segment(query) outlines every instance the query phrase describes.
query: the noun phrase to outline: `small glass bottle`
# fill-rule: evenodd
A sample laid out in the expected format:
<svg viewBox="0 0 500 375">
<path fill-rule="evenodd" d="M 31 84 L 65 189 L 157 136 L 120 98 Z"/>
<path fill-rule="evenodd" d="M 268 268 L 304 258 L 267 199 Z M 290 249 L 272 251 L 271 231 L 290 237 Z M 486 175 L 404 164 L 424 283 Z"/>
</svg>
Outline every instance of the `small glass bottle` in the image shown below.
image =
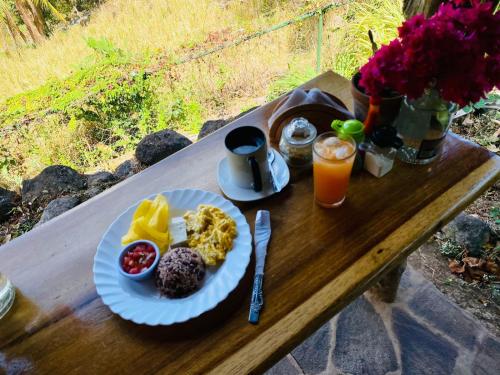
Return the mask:
<svg viewBox="0 0 500 375">
<path fill-rule="evenodd" d="M 279 145 L 280 151 L 288 165 L 293 168 L 306 169 L 310 169 L 312 166 L 312 146 L 317 134 L 316 128 L 305 118 L 300 117 L 298 118 L 294 118 L 289 124 L 285 126 L 282 132 Z"/>
<path fill-rule="evenodd" d="M 401 139 L 397 135 L 396 129 L 392 127 L 378 127 L 380 128 L 375 128 L 370 136 L 370 142 L 363 144 L 363 149 L 365 153 L 364 160 L 364 169 L 366 170 L 376 177 L 381 177 L 388 173 L 392 169 L 397 152 L 397 151 L 403 144 Z"/>
<path fill-rule="evenodd" d="M 14 301 L 15 295 L 15 290 L 10 280 L 5 277 L 1 272 L 0 275 L 0 320 L 5 316 L 12 306 Z"/>
</svg>

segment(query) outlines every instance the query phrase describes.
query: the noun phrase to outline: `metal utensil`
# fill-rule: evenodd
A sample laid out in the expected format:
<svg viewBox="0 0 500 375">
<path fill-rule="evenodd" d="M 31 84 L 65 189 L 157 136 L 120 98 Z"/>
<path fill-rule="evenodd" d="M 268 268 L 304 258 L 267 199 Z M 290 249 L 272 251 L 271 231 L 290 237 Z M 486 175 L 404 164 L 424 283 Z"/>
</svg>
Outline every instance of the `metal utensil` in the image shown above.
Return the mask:
<svg viewBox="0 0 500 375">
<path fill-rule="evenodd" d="M 274 192 L 278 192 L 281 190 L 277 184 L 276 180 L 277 181 L 272 164 L 275 158 L 274 152 L 273 151 L 269 151 L 268 154 L 268 162 L 270 175 L 270 179 L 272 184 L 273 190 Z"/>
<path fill-rule="evenodd" d="M 262 290 L 265 260 L 267 252 L 267 246 L 271 235 L 270 214 L 268 210 L 258 210 L 256 218 L 254 236 L 254 241 L 256 256 L 256 266 L 249 316 L 248 321 L 253 324 L 257 324 L 259 320 L 260 312 L 264 302 Z"/>
<path fill-rule="evenodd" d="M 269 163 L 273 163 L 274 159 L 275 159 L 275 155 L 273 151 L 269 150 L 268 153 L 268 159 Z"/>
</svg>

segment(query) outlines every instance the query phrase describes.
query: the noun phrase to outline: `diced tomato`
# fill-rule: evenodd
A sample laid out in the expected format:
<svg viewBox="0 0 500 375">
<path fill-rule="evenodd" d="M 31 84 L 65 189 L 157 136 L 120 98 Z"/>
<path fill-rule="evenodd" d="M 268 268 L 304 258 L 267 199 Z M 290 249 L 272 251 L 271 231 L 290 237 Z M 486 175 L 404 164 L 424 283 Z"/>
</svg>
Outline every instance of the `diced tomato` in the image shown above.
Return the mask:
<svg viewBox="0 0 500 375">
<path fill-rule="evenodd" d="M 135 274 L 139 273 L 144 272 L 150 267 L 151 267 L 156 257 L 156 254 L 153 246 L 143 243 L 145 244 L 139 244 L 132 249 L 127 252 L 123 258 L 122 263 L 122 267 L 124 271 L 130 274 Z"/>
</svg>

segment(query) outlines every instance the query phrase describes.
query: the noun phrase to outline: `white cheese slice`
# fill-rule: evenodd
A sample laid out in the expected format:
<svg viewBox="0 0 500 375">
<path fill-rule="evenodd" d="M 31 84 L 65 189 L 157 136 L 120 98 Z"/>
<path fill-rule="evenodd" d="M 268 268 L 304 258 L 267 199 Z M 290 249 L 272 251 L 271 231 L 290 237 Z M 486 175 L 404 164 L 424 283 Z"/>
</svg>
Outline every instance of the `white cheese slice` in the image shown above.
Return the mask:
<svg viewBox="0 0 500 375">
<path fill-rule="evenodd" d="M 170 247 L 177 247 L 181 246 L 185 244 L 187 240 L 187 234 L 186 223 L 183 217 L 174 217 L 171 221 L 169 228 L 169 232 L 171 237 L 171 242 Z"/>
</svg>

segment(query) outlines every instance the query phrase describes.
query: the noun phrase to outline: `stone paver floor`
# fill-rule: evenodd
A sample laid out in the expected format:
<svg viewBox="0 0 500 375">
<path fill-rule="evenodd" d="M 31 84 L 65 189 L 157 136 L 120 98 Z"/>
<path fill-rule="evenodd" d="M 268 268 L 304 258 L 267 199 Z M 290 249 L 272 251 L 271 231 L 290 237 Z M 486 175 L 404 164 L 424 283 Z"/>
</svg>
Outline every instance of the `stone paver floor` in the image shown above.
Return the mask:
<svg viewBox="0 0 500 375">
<path fill-rule="evenodd" d="M 377 296 L 368 291 L 352 303 L 268 371 L 266 375 L 325 374 L 453 374 L 496 375 L 500 374 L 500 340 L 492 336 L 473 317 L 450 301 L 419 273 L 408 267 L 403 276 L 396 301 L 391 304 L 386 304 L 378 300 Z"/>
</svg>

